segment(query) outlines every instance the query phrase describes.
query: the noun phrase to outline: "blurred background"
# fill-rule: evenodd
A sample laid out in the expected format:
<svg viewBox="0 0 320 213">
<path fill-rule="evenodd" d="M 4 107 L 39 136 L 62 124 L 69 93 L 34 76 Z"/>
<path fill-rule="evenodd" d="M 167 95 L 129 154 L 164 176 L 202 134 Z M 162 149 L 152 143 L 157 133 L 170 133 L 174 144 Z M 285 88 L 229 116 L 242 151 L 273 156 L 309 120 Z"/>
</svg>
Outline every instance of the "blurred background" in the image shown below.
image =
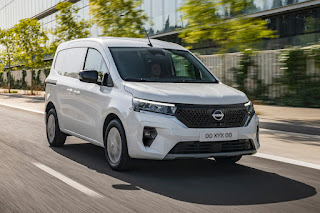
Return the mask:
<svg viewBox="0 0 320 213">
<path fill-rule="evenodd" d="M 44 81 L 49 72 L 54 52 L 60 43 L 77 38 L 107 36 L 146 37 L 145 28 L 151 38 L 178 43 L 186 47 L 196 54 L 204 63 L 223 83 L 237 88 L 247 93 L 250 99 L 258 103 L 305 107 L 320 107 L 320 1 L 314 0 L 155 0 L 71 0 L 67 1 L 55 0 L 0 0 L 0 42 L 1 46 L 0 63 L 0 87 L 6 89 L 2 91 L 18 92 L 18 89 L 25 90 L 44 90 Z"/>
</svg>

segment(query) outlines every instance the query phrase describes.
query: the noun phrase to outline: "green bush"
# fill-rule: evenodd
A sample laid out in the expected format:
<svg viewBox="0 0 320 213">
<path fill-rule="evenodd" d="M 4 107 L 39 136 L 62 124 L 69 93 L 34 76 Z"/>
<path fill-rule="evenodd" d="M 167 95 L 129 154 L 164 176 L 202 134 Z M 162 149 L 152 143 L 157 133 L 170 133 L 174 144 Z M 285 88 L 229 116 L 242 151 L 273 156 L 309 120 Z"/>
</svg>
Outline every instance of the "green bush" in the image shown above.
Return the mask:
<svg viewBox="0 0 320 213">
<path fill-rule="evenodd" d="M 24 70 L 22 70 L 22 78 L 16 80 L 11 73 L 15 71 L 11 71 L 10 84 L 12 89 L 18 89 L 29 90 L 30 88 L 30 86 L 28 86 L 26 80 L 27 72 Z M 33 79 L 33 86 L 34 90 L 44 90 L 44 83 L 43 81 L 42 83 L 40 78 L 42 70 L 38 70 L 37 72 L 33 71 L 31 74 Z M 4 73 L 1 73 L 0 71 L 0 87 L 3 87 L 8 88 L 9 86 L 9 82 L 3 78 Z M 7 78 L 8 79 L 9 79 L 9 72 L 6 72 Z M 43 71 L 46 76 L 46 72 L 49 73 L 48 71 Z"/>
<path fill-rule="evenodd" d="M 282 95 L 280 100 L 282 104 L 291 106 L 304 107 L 320 107 L 320 79 L 319 70 L 313 69 L 309 74 L 307 71 L 307 66 L 313 63 L 320 68 L 320 45 L 304 48 L 296 48 L 286 51 L 281 55 L 280 60 L 282 64 L 283 75 L 276 81 L 285 87 L 287 91 Z"/>
<path fill-rule="evenodd" d="M 240 54 L 239 66 L 236 68 L 231 68 L 234 73 L 236 86 L 239 90 L 244 92 L 245 93 L 252 99 L 266 100 L 267 96 L 266 92 L 268 91 L 268 86 L 263 83 L 259 76 L 259 68 L 257 64 L 256 64 L 254 60 L 255 54 L 251 49 L 242 52 L 241 56 Z M 249 81 L 252 83 L 250 86 Z"/>
<path fill-rule="evenodd" d="M 4 81 L 3 76 L 3 72 L 0 72 L 0 87 L 3 87 L 4 86 L 4 82 L 2 81 Z"/>
<path fill-rule="evenodd" d="M 44 73 L 47 78 L 50 72 L 50 69 L 46 68 L 48 69 L 44 69 Z"/>
</svg>

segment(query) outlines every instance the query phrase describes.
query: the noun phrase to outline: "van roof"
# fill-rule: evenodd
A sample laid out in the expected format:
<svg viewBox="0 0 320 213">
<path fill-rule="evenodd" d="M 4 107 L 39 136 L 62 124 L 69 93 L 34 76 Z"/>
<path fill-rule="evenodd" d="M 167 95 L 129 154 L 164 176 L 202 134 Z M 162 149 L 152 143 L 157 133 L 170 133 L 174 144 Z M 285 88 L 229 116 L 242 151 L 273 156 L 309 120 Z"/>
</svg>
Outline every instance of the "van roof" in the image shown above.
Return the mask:
<svg viewBox="0 0 320 213">
<path fill-rule="evenodd" d="M 149 42 L 147 38 L 138 38 L 118 37 L 100 37 L 96 38 L 88 38 L 78 39 L 66 42 L 61 45 L 65 47 L 69 46 L 69 44 L 81 41 L 82 43 L 86 41 L 91 41 L 96 42 L 100 44 L 105 47 L 148 47 Z M 150 39 L 153 46 L 154 47 L 167 49 L 171 49 L 186 50 L 185 48 L 177 44 L 169 42 L 162 41 L 155 39 Z"/>
</svg>

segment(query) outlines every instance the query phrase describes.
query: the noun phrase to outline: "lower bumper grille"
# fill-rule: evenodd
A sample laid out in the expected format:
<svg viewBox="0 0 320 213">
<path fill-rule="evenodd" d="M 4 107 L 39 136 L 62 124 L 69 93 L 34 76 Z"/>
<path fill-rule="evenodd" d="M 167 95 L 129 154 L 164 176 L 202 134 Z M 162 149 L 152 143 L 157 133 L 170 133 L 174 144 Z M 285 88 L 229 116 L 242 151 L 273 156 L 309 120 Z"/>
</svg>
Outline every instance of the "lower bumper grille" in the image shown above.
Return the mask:
<svg viewBox="0 0 320 213">
<path fill-rule="evenodd" d="M 180 142 L 175 145 L 168 154 L 194 154 L 213 153 L 233 152 L 240 151 L 244 151 L 253 150 L 254 148 L 252 142 L 252 140 L 237 140 L 233 141 L 211 142 Z"/>
</svg>

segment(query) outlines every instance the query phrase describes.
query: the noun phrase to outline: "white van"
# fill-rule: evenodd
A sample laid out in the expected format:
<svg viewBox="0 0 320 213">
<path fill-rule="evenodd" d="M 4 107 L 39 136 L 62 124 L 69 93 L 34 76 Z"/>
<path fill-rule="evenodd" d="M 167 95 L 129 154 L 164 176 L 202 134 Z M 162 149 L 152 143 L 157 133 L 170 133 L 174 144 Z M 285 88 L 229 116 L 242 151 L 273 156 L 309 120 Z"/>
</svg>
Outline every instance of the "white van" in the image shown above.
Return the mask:
<svg viewBox="0 0 320 213">
<path fill-rule="evenodd" d="M 134 158 L 145 159 L 205 158 L 214 157 L 217 162 L 233 163 L 239 160 L 242 155 L 255 154 L 259 146 L 259 122 L 252 104 L 244 93 L 223 84 L 188 50 L 177 44 L 155 40 L 150 42 L 146 39 L 105 37 L 74 40 L 61 44 L 57 49 L 49 76 L 46 80 L 46 93 L 45 97 L 46 105 L 46 128 L 48 141 L 51 146 L 62 146 L 65 142 L 67 136 L 75 136 L 97 145 L 105 148 L 106 159 L 112 169 L 119 170 L 127 169 Z"/>
</svg>

